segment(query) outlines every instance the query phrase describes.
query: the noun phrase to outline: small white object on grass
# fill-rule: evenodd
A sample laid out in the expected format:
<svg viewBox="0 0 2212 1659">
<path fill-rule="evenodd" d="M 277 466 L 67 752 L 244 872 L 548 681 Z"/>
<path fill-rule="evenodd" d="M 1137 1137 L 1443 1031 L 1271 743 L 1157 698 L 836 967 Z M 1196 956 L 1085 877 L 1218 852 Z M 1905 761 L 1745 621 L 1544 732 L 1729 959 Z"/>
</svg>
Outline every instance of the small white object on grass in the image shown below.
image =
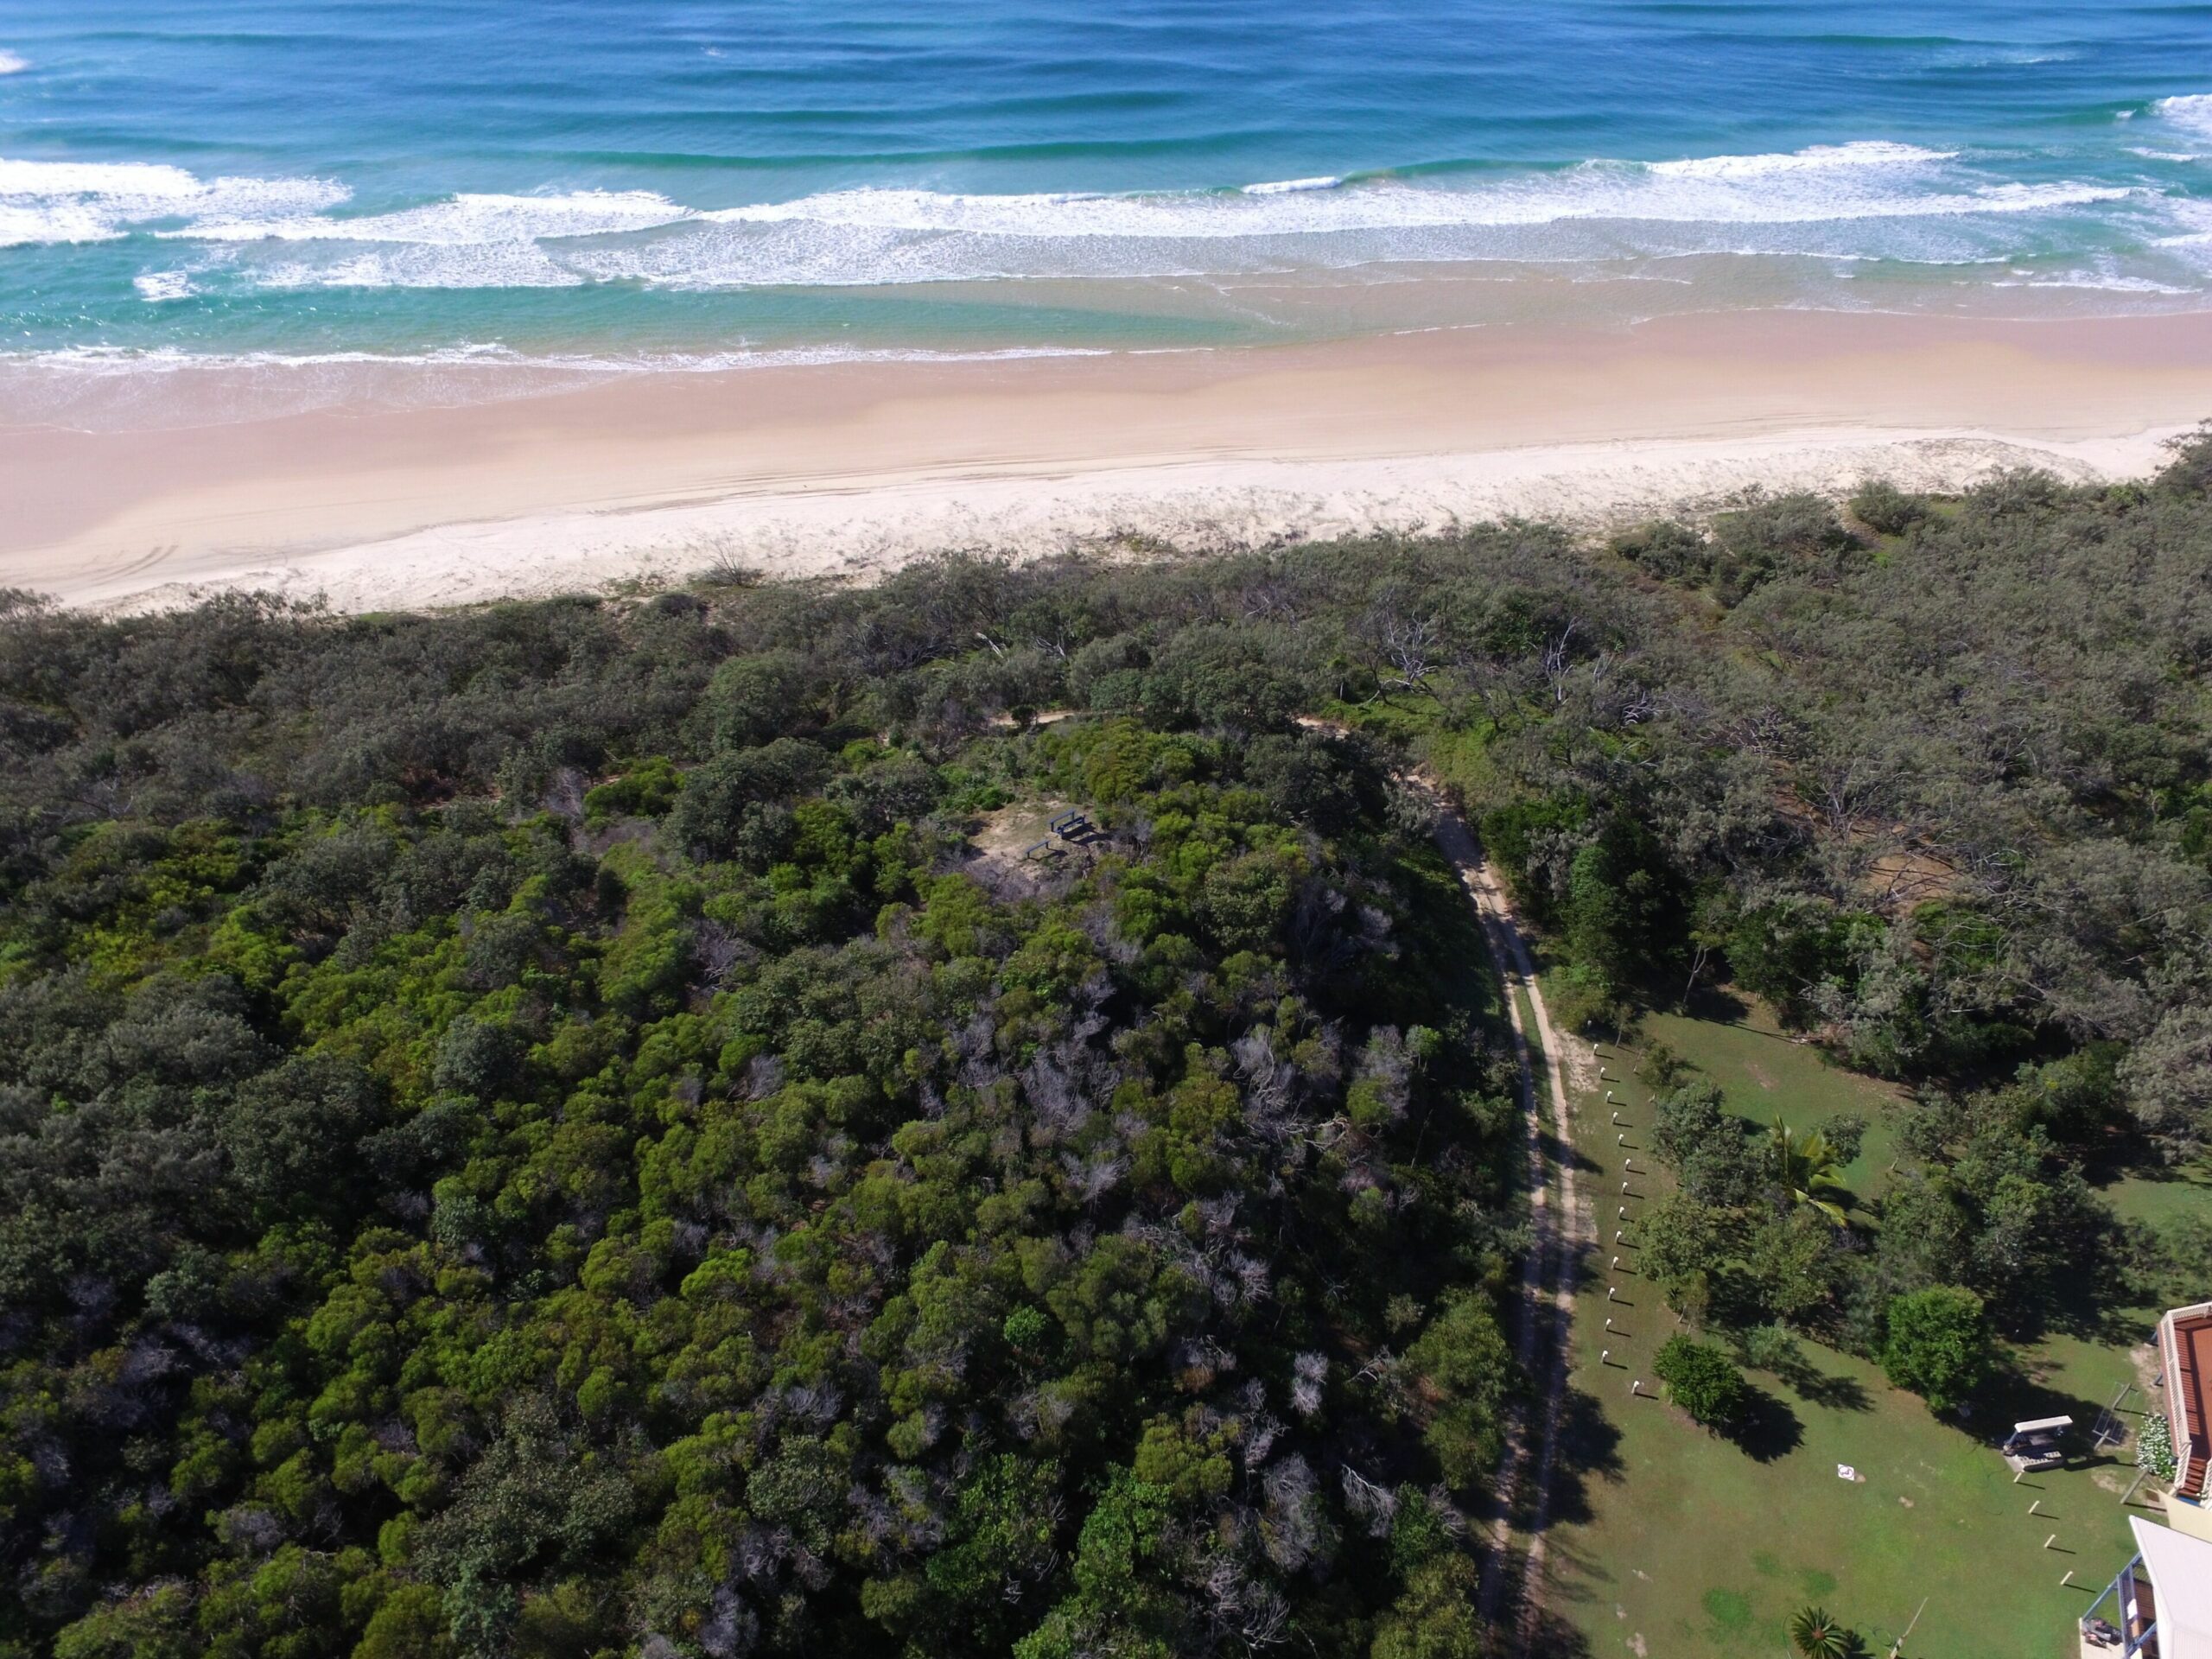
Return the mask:
<svg viewBox="0 0 2212 1659">
<path fill-rule="evenodd" d="M 1838 1464 L 1836 1467 L 1837 1475 L 1840 1479 L 1854 1482 L 1859 1478 L 1855 1467 L 1847 1464 Z"/>
<path fill-rule="evenodd" d="M 1605 1364 L 1610 1361 L 1610 1350 L 1601 1350 L 1601 1365 Z"/>
</svg>

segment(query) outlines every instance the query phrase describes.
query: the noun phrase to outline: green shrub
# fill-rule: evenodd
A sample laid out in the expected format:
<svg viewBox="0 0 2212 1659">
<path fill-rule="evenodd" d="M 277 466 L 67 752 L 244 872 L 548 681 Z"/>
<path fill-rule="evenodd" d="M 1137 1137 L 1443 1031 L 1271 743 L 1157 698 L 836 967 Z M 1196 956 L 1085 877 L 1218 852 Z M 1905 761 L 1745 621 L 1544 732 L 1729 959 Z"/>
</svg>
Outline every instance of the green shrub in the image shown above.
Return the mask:
<svg viewBox="0 0 2212 1659">
<path fill-rule="evenodd" d="M 1887 1332 L 1880 1363 L 1891 1382 L 1922 1395 L 1934 1410 L 1945 1410 L 1960 1403 L 1986 1378 L 1993 1364 L 1992 1339 L 1981 1296 L 1959 1287 L 1941 1286 L 1892 1299 L 1887 1311 Z"/>
<path fill-rule="evenodd" d="M 1729 1427 L 1738 1421 L 1749 1401 L 1750 1389 L 1739 1368 L 1719 1349 L 1677 1333 L 1662 1346 L 1654 1363 L 1654 1374 L 1669 1387 L 1669 1397 L 1699 1423 L 1715 1427 Z"/>
<path fill-rule="evenodd" d="M 2177 1474 L 2177 1461 L 2166 1415 L 2161 1410 L 2146 1413 L 2137 1432 L 2136 1465 L 2158 1484 L 2171 1486 Z"/>
<path fill-rule="evenodd" d="M 668 810 L 682 791 L 684 779 L 673 762 L 666 756 L 652 756 L 619 778 L 588 790 L 584 798 L 588 822 L 596 824 L 624 816 L 660 817 Z"/>
<path fill-rule="evenodd" d="M 1932 510 L 1924 498 L 1903 492 L 1886 480 L 1874 480 L 1864 486 L 1847 503 L 1852 516 L 1866 527 L 1883 536 L 1902 536 L 1930 517 Z"/>
</svg>

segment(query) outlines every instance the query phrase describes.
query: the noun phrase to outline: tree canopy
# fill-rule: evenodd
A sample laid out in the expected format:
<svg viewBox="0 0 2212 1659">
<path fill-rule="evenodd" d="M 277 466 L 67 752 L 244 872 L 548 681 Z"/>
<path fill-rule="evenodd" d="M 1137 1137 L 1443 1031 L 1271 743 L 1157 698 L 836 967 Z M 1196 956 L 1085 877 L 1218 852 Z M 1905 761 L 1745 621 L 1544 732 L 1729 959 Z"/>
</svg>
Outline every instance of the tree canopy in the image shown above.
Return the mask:
<svg viewBox="0 0 2212 1659">
<path fill-rule="evenodd" d="M 1711 1427 L 1726 1427 L 1736 1422 L 1749 1400 L 1748 1385 L 1739 1368 L 1719 1348 L 1678 1333 L 1663 1344 L 1654 1361 L 1654 1372 L 1667 1386 L 1669 1398 L 1697 1422 Z"/>
<path fill-rule="evenodd" d="M 1732 982 L 1851 1064 L 1901 1082 L 1900 1164 L 1870 1240 L 1824 1210 L 1859 1124 L 1776 1147 L 1690 1076 L 1668 1079 L 1659 1130 L 1684 1190 L 1651 1213 L 1650 1265 L 1669 1292 L 1753 1329 L 1779 1321 L 1887 1356 L 1935 1401 L 1969 1385 L 1961 1297 L 2007 1332 L 2050 1317 L 2047 1266 L 2117 1236 L 2082 1176 L 2088 1148 L 2116 1136 L 2182 1151 L 2211 1135 L 2212 798 L 2203 683 L 2212 632 L 2212 508 L 2202 442 L 2152 486 L 2087 491 L 2008 475 L 1956 503 L 1871 492 L 1852 511 L 1789 497 L 1593 546 L 1536 524 L 1194 560 L 935 561 L 874 586 L 713 582 L 657 595 L 346 619 L 256 598 L 110 619 L 0 601 L 0 1655 L 267 1656 L 1237 1653 L 1472 1654 L 1475 1545 L 1462 1516 L 1497 1455 L 1517 1247 L 1513 1072 L 1478 938 L 1409 768 L 1446 779 L 1566 970 L 1560 1006 L 1597 1019 Z M 1026 859 L 1050 813 L 1077 806 L 1095 842 Z"/>
</svg>

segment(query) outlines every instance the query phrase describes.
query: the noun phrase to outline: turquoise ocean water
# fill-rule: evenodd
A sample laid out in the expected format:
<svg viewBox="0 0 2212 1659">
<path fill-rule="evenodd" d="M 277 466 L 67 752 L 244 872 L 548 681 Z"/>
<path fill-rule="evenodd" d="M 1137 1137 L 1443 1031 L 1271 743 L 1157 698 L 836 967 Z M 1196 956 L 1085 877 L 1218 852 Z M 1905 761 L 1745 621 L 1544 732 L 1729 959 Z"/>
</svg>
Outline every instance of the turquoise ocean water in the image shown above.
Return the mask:
<svg viewBox="0 0 2212 1659">
<path fill-rule="evenodd" d="M 2212 5 L 2161 0 L 1366 0 L 596 1 L 226 0 L 0 0 L 0 395 L 23 402 L 214 361 L 260 371 L 258 382 L 343 387 L 347 365 L 415 366 L 442 390 L 536 364 L 576 372 L 861 354 L 1167 349 L 1380 329 L 1765 305 L 2050 313 L 2202 308 L 2212 292 Z"/>
</svg>

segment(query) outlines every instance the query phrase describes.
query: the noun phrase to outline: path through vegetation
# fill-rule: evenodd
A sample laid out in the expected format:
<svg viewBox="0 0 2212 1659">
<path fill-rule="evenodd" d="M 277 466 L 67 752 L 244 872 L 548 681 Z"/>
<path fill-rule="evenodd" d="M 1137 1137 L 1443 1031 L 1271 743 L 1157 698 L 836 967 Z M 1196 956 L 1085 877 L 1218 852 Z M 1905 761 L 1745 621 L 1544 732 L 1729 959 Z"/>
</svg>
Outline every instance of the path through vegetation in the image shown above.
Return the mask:
<svg viewBox="0 0 2212 1659">
<path fill-rule="evenodd" d="M 1551 1309 L 1548 1381 L 1541 1391 L 1541 1423 L 1531 1426 L 1527 1406 L 1516 1409 L 1507 1425 L 1506 1447 L 1499 1478 L 1494 1541 L 1480 1588 L 1484 1622 L 1495 1624 L 1505 1602 L 1515 1516 L 1523 1509 L 1522 1484 L 1535 1449 L 1535 1475 L 1525 1502 L 1527 1537 L 1518 1605 L 1520 1646 L 1530 1647 L 1539 1609 L 1551 1485 L 1567 1376 L 1576 1257 L 1589 1226 L 1577 1203 L 1561 1039 L 1549 1020 L 1531 956 L 1505 892 L 1463 818 L 1447 806 L 1438 819 L 1437 839 L 1471 897 L 1498 974 L 1518 1063 L 1524 1117 L 1531 1236 L 1523 1267 L 1523 1308 L 1516 1352 L 1524 1375 L 1535 1376 L 1545 1307 Z"/>
</svg>

